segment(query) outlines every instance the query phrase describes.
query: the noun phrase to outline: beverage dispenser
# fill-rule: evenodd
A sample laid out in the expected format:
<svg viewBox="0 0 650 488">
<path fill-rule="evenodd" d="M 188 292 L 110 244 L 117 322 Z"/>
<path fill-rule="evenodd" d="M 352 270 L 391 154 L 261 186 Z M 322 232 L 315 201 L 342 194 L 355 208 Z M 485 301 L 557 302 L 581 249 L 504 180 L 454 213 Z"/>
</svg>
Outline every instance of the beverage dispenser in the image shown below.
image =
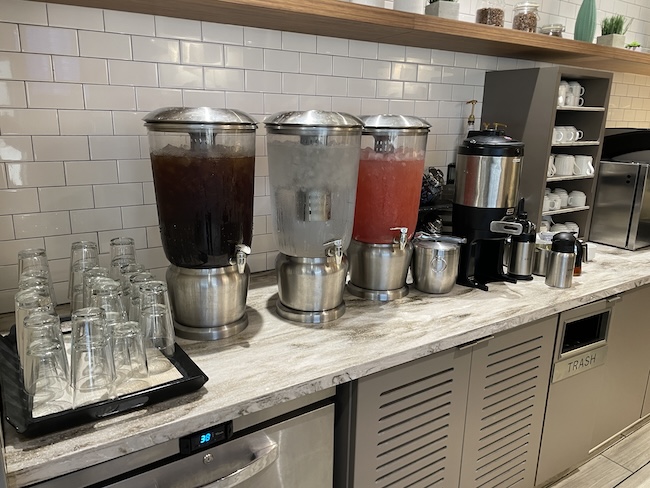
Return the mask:
<svg viewBox="0 0 650 488">
<path fill-rule="evenodd" d="M 362 148 L 360 160 L 352 241 L 347 253 L 350 263 L 350 278 L 347 289 L 353 294 L 366 299 L 388 301 L 405 296 L 408 292 L 406 277 L 413 250 L 412 239 L 417 222 L 421 191 L 427 138 L 430 124 L 416 117 L 393 115 L 362 116 L 364 126 L 361 144 Z"/>
<path fill-rule="evenodd" d="M 318 323 L 336 319 L 344 313 L 343 293 L 349 264 L 344 253 L 351 239 L 358 171 L 362 122 L 350 114 L 312 110 L 301 112 L 286 112 L 278 113 L 266 119 L 269 172 L 274 233 L 280 253 L 275 261 L 278 280 L 278 293 L 277 310 L 279 315 L 290 320 L 307 323 Z"/>
<path fill-rule="evenodd" d="M 522 224 L 515 221 L 515 206 L 517 202 L 519 180 L 524 150 L 524 144 L 504 134 L 503 130 L 497 128 L 478 131 L 471 131 L 458 148 L 456 168 L 456 186 L 452 214 L 452 223 L 454 235 L 466 238 L 468 243 L 462 245 L 457 284 L 488 290 L 487 283 L 499 281 L 516 282 L 516 279 L 506 275 L 503 268 L 504 246 L 507 235 L 521 235 L 523 228 Z"/>
<path fill-rule="evenodd" d="M 171 107 L 155 110 L 144 118 L 148 132 L 154 184 L 163 249 L 170 264 L 166 276 L 176 333 L 180 337 L 198 340 L 220 339 L 238 333 L 248 325 L 248 319 L 245 311 L 250 271 L 247 263 L 252 237 L 256 121 L 243 112 L 228 109 Z"/>
</svg>

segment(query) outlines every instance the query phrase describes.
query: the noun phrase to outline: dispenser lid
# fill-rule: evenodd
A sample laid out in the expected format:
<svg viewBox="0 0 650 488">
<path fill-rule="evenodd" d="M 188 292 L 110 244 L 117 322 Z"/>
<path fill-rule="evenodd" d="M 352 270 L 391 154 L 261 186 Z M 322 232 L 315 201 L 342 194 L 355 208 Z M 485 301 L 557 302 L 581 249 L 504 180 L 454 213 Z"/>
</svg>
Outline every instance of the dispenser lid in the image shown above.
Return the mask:
<svg viewBox="0 0 650 488">
<path fill-rule="evenodd" d="M 467 138 L 461 144 L 458 150 L 459 154 L 474 155 L 501 156 L 523 156 L 524 143 L 506 135 L 503 130 L 490 128 L 479 131 L 470 131 Z"/>
<path fill-rule="evenodd" d="M 266 125 L 272 128 L 277 128 L 286 126 L 295 127 L 321 127 L 344 128 L 360 128 L 364 125 L 360 119 L 347 113 L 339 112 L 332 112 L 317 110 L 309 110 L 307 111 L 300 111 L 278 112 L 268 117 L 263 121 Z"/>
<path fill-rule="evenodd" d="M 160 125 L 209 125 L 224 126 L 224 128 L 241 129 L 255 129 L 258 123 L 249 115 L 244 112 L 238 110 L 206 107 L 164 107 L 153 111 L 146 115 L 143 119 L 146 123 L 145 125 L 150 128 Z M 159 130 L 166 130 L 163 126 Z"/>
<path fill-rule="evenodd" d="M 576 240 L 573 234 L 569 232 L 559 232 L 554 235 L 552 239 L 552 251 L 566 253 L 571 253 L 575 252 L 575 244 Z"/>
<path fill-rule="evenodd" d="M 361 116 L 360 118 L 364 125 L 364 131 L 372 132 L 376 129 L 412 129 L 420 130 L 424 132 L 429 132 L 430 124 L 424 120 L 418 117 L 401 115 L 385 114 L 381 114 L 379 115 L 369 115 Z"/>
</svg>

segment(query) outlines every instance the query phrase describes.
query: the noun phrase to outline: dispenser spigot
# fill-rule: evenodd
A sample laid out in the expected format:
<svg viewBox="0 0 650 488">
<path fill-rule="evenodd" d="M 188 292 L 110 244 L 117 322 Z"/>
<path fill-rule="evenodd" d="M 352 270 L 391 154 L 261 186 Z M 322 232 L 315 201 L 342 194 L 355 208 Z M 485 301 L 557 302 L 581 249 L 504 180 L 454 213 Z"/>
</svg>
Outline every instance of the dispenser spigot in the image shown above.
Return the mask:
<svg viewBox="0 0 650 488">
<path fill-rule="evenodd" d="M 235 246 L 236 252 L 235 252 L 237 269 L 240 274 L 244 274 L 247 261 L 247 257 L 251 252 L 251 248 L 244 244 L 238 244 Z"/>
<path fill-rule="evenodd" d="M 475 122 L 475 114 L 474 116 L 475 107 L 478 102 L 478 100 L 474 99 L 466 102 L 466 104 L 470 104 L 472 105 L 470 114 L 468 117 L 468 126 L 473 129 Z"/>
<path fill-rule="evenodd" d="M 323 244 L 326 248 L 326 257 L 335 257 L 337 265 L 340 265 L 342 261 L 343 255 L 342 239 L 336 239 Z"/>
<path fill-rule="evenodd" d="M 400 235 L 399 240 L 395 240 L 395 243 L 399 243 L 400 250 L 404 250 L 406 246 L 408 237 L 408 228 L 406 227 L 394 227 L 389 229 L 392 231 L 398 230 L 400 231 Z"/>
</svg>

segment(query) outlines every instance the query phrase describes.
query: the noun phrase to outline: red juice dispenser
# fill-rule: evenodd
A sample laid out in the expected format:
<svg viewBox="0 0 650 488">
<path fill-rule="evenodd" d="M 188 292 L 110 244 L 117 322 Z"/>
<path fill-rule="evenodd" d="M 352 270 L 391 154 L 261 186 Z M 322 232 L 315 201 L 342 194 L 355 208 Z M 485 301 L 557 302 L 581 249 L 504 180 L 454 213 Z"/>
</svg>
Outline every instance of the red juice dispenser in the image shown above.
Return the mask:
<svg viewBox="0 0 650 488">
<path fill-rule="evenodd" d="M 405 296 L 408 292 L 406 277 L 413 250 L 411 242 L 417 224 L 427 139 L 430 124 L 418 117 L 395 115 L 375 115 L 361 117 L 364 123 L 352 239 L 347 253 L 350 263 L 348 291 L 354 295 L 371 300 L 388 301 Z"/>
<path fill-rule="evenodd" d="M 170 264 L 166 275 L 176 334 L 180 337 L 197 340 L 212 340 L 230 336 L 244 329 L 249 322 L 245 311 L 250 271 L 247 264 L 252 238 L 256 122 L 244 112 L 228 109 L 167 107 L 151 112 L 144 118 L 148 132 L 154 185 L 163 249 Z"/>
</svg>

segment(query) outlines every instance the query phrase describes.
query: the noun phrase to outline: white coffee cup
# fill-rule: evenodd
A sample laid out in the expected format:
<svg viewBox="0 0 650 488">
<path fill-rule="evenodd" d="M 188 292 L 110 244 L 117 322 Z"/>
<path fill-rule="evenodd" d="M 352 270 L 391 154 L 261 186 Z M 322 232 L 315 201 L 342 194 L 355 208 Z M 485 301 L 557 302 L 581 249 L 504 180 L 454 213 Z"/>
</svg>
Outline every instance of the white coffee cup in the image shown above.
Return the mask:
<svg viewBox="0 0 650 488">
<path fill-rule="evenodd" d="M 555 155 L 551 154 L 549 157 L 549 161 L 547 169 L 547 177 L 551 177 L 555 175 L 556 173 L 556 167 L 554 163 Z"/>
<path fill-rule="evenodd" d="M 548 196 L 549 200 L 549 210 L 559 210 L 561 207 L 561 199 L 560 195 L 552 193 Z"/>
<path fill-rule="evenodd" d="M 563 142 L 564 136 L 564 132 L 561 127 L 557 126 L 553 128 L 553 134 L 552 139 L 554 144 L 557 144 Z"/>
<path fill-rule="evenodd" d="M 584 98 L 583 98 L 572 93 L 568 93 L 565 98 L 565 105 L 568 106 L 583 106 L 584 104 Z"/>
<path fill-rule="evenodd" d="M 574 168 L 575 162 L 575 158 L 573 155 L 561 154 L 557 154 L 555 158 L 556 176 L 569 176 L 573 175 Z"/>
<path fill-rule="evenodd" d="M 563 126 L 561 129 L 563 133 L 563 142 L 575 142 L 581 139 L 584 135 L 583 131 L 579 130 L 573 126 Z"/>
<path fill-rule="evenodd" d="M 565 224 L 559 223 L 552 225 L 551 230 L 553 232 L 564 232 L 568 231 L 568 227 Z"/>
<path fill-rule="evenodd" d="M 552 191 L 551 188 L 547 187 L 545 189 L 545 194 L 546 196 L 551 194 Z"/>
<path fill-rule="evenodd" d="M 576 222 L 567 221 L 563 223 L 568 229 L 568 231 L 577 234 L 575 235 L 579 235 L 579 227 Z"/>
<path fill-rule="evenodd" d="M 568 81 L 562 80 L 559 85 L 558 92 L 558 106 L 562 106 L 566 105 L 566 96 L 570 89 Z"/>
<path fill-rule="evenodd" d="M 570 92 L 574 95 L 576 96 L 580 96 L 584 95 L 585 91 L 585 88 L 578 82 L 576 81 L 572 81 L 568 83 Z"/>
<path fill-rule="evenodd" d="M 574 175 L 593 175 L 595 170 L 593 164 L 593 157 L 586 155 L 575 155 Z"/>
<path fill-rule="evenodd" d="M 597 245 L 591 242 L 588 242 L 587 245 L 586 261 L 593 261 L 595 258 L 597 247 Z"/>
<path fill-rule="evenodd" d="M 581 191 L 575 190 L 569 193 L 568 199 L 568 203 L 567 201 L 569 207 L 581 207 L 586 205 L 586 194 Z"/>
<path fill-rule="evenodd" d="M 553 190 L 553 193 L 560 196 L 560 208 L 566 208 L 568 205 L 568 193 L 565 189 L 561 188 L 557 188 Z"/>
</svg>

